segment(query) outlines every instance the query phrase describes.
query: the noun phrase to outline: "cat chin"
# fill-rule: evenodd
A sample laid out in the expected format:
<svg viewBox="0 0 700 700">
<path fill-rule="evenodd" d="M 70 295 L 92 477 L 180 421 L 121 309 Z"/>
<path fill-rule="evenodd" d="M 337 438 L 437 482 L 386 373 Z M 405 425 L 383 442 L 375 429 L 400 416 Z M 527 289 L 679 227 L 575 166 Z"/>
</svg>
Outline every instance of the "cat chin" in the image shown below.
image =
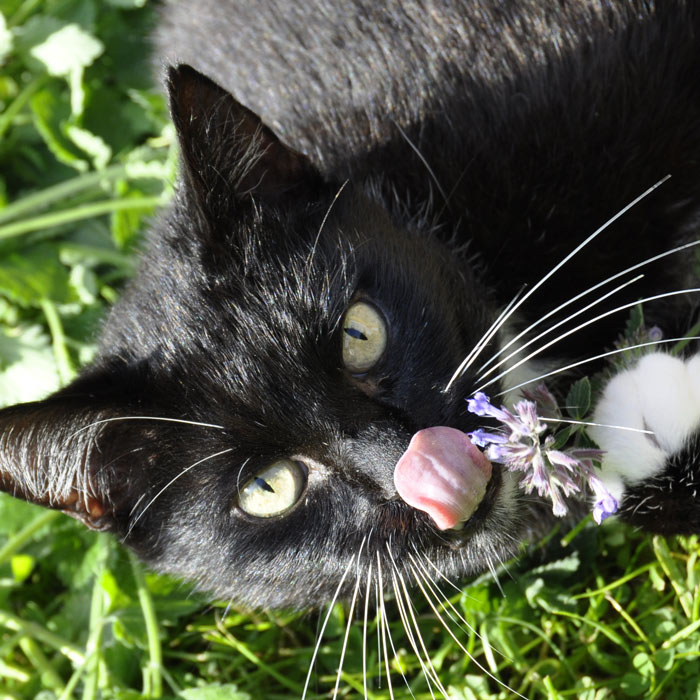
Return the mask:
<svg viewBox="0 0 700 700">
<path fill-rule="evenodd" d="M 602 462 L 601 479 L 618 501 L 622 500 L 626 488 L 659 476 L 673 457 L 684 449 L 688 442 L 700 427 L 700 354 L 685 361 L 665 353 L 653 353 L 644 357 L 633 367 L 615 376 L 606 386 L 595 410 L 593 422 L 601 425 L 589 429 L 589 434 L 605 452 Z"/>
</svg>

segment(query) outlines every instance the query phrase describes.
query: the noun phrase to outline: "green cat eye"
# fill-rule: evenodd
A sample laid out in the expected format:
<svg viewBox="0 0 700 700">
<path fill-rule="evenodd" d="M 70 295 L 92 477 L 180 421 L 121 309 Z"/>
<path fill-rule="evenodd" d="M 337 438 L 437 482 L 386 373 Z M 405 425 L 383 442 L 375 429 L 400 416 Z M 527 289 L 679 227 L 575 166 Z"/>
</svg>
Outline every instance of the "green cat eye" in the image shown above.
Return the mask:
<svg viewBox="0 0 700 700">
<path fill-rule="evenodd" d="M 363 373 L 369 371 L 380 359 L 386 347 L 387 341 L 387 330 L 385 320 L 378 310 L 370 304 L 363 302 L 358 302 L 349 307 L 343 320 L 342 356 L 344 364 L 349 371 L 355 373 Z"/>
<path fill-rule="evenodd" d="M 306 470 L 297 462 L 287 459 L 282 459 L 263 469 L 247 482 L 239 492 L 238 505 L 246 513 L 254 517 L 265 518 L 281 515 L 290 509 L 296 504 L 304 489 Z"/>
</svg>

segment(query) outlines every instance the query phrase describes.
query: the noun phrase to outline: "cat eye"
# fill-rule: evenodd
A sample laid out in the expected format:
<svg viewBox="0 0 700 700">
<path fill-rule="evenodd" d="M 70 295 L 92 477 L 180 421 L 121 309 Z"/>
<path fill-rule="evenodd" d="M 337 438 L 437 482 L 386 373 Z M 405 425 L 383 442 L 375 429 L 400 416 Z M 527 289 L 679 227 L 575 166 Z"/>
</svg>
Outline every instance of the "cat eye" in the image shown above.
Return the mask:
<svg viewBox="0 0 700 700">
<path fill-rule="evenodd" d="M 387 341 L 387 329 L 385 320 L 378 310 L 373 305 L 363 302 L 358 302 L 350 306 L 345 315 L 343 322 L 342 355 L 344 364 L 349 371 L 355 373 L 363 373 L 369 371 L 380 359 L 386 347 Z"/>
<path fill-rule="evenodd" d="M 263 469 L 247 482 L 239 492 L 238 505 L 247 514 L 255 517 L 266 518 L 281 515 L 293 507 L 299 499 L 303 491 L 306 478 L 306 470 L 300 463 L 287 459 L 282 459 Z"/>
</svg>

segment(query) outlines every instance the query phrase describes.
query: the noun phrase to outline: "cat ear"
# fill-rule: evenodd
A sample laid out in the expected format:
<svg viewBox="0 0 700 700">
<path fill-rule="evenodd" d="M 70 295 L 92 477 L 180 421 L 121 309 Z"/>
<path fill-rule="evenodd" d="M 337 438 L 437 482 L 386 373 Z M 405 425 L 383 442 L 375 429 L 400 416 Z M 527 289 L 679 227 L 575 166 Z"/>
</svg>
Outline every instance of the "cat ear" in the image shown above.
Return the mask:
<svg viewBox="0 0 700 700">
<path fill-rule="evenodd" d="M 171 111 L 180 142 L 185 179 L 202 203 L 206 203 L 219 193 L 230 199 L 231 195 L 241 198 L 252 195 L 273 201 L 320 177 L 305 156 L 285 146 L 255 114 L 237 102 L 231 94 L 186 64 L 168 70 L 168 87 Z"/>
<path fill-rule="evenodd" d="M 123 507 L 121 489 L 115 489 L 113 484 L 121 482 L 114 476 L 120 460 L 114 458 L 113 450 L 104 450 L 102 438 L 105 418 L 109 416 L 109 411 L 86 407 L 85 398 L 62 398 L 58 395 L 44 401 L 13 406 L 0 411 L 0 489 L 16 497 L 50 508 L 64 511 L 94 529 L 112 530 L 116 511 Z"/>
</svg>

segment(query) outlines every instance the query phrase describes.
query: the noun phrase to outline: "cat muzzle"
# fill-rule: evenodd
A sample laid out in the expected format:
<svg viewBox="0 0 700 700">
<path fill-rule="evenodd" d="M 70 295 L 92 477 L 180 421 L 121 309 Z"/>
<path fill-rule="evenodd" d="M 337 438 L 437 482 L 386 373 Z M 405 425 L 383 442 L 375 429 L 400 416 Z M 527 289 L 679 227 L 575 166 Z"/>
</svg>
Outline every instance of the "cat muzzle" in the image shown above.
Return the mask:
<svg viewBox="0 0 700 700">
<path fill-rule="evenodd" d="M 401 498 L 409 505 L 428 514 L 440 530 L 458 528 L 473 515 L 484 497 L 492 471 L 492 464 L 462 431 L 448 427 L 438 426 L 418 431 L 412 438 L 408 448 L 396 465 L 394 472 L 394 483 Z"/>
</svg>

